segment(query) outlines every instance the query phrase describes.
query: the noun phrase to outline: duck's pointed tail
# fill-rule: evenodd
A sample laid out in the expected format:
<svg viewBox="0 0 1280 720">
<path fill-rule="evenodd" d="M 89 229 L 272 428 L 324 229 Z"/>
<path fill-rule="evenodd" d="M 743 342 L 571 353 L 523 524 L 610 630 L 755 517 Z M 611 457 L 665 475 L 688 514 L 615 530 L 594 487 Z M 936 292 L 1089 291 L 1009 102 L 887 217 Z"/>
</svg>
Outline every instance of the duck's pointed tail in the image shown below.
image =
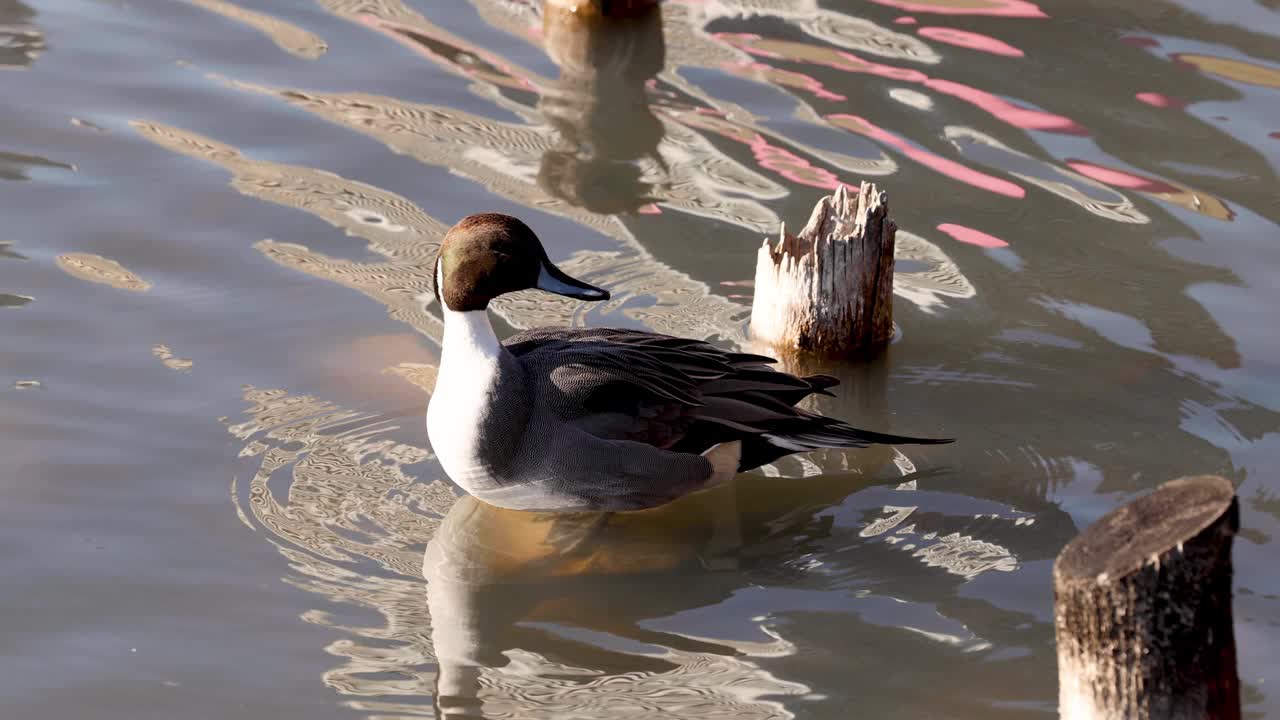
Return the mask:
<svg viewBox="0 0 1280 720">
<path fill-rule="evenodd" d="M 898 445 L 903 444 L 944 444 L 954 442 L 954 438 L 925 438 L 890 434 L 858 429 L 835 420 L 824 418 L 827 422 L 818 423 L 810 422 L 796 428 L 771 432 L 759 435 L 744 443 L 740 469 L 745 470 L 763 465 L 789 454 L 828 448 L 861 448 L 876 444 Z"/>
<path fill-rule="evenodd" d="M 828 422 L 809 422 L 790 431 L 784 430 L 763 435 L 762 437 L 779 448 L 789 448 L 796 452 L 824 448 L 843 448 L 864 447 L 874 444 L 944 444 L 953 442 L 954 438 L 925 438 L 897 435 L 859 429 L 829 418 L 822 418 Z"/>
<path fill-rule="evenodd" d="M 954 442 L 955 438 L 925 438 L 890 434 L 857 429 L 840 422 L 828 428 L 823 429 L 827 431 L 819 434 L 823 437 L 829 437 L 841 443 L 826 447 L 861 447 L 872 444 L 946 444 Z"/>
</svg>

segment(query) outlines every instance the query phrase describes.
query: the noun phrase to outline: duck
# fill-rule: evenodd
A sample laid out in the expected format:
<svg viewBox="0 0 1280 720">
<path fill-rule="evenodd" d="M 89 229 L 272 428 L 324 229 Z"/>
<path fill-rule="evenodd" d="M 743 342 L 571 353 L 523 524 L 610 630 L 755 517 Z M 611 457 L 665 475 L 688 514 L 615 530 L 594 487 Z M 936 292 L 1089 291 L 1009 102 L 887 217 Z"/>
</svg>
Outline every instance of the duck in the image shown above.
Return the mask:
<svg viewBox="0 0 1280 720">
<path fill-rule="evenodd" d="M 840 420 L 796 406 L 805 397 L 829 392 L 839 381 L 827 375 L 796 376 L 773 368 L 775 358 L 720 348 L 708 342 L 628 328 L 538 327 L 499 340 L 488 315 L 488 304 L 502 294 L 535 289 L 582 301 L 608 301 L 610 292 L 568 275 L 551 261 L 538 235 L 519 218 L 499 213 L 478 213 L 463 218 L 445 233 L 434 266 L 434 297 L 444 317 L 438 377 L 425 415 L 432 450 L 448 478 L 476 499 L 505 509 L 539 511 L 635 511 L 663 505 L 686 495 L 726 483 L 737 475 L 790 454 L 825 448 L 858 448 L 876 444 L 939 444 L 952 439 L 917 438 L 857 429 Z"/>
</svg>

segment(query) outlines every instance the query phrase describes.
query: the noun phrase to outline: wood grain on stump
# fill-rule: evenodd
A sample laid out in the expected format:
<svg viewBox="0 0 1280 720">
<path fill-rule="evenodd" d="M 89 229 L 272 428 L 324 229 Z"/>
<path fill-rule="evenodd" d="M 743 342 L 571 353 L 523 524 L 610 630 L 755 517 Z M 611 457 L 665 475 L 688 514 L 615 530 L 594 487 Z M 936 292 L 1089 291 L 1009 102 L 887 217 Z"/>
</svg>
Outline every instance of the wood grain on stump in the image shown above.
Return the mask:
<svg viewBox="0 0 1280 720">
<path fill-rule="evenodd" d="M 776 243 L 766 239 L 758 254 L 751 322 L 752 337 L 780 348 L 832 356 L 862 355 L 884 346 L 893 336 L 892 295 L 896 225 L 889 217 L 886 196 L 873 184 L 864 182 L 853 196 L 842 186 L 817 203 L 806 226 L 795 236 L 783 229 Z"/>
<path fill-rule="evenodd" d="M 1060 687 L 1060 714 L 1065 720 L 1100 719 L 1152 720 L 1235 719 L 1241 717 L 1232 617 L 1231 543 L 1238 528 L 1238 507 L 1232 483 L 1218 476 L 1198 476 L 1169 481 L 1154 492 L 1109 512 L 1066 546 L 1054 565 L 1055 615 Z"/>
</svg>

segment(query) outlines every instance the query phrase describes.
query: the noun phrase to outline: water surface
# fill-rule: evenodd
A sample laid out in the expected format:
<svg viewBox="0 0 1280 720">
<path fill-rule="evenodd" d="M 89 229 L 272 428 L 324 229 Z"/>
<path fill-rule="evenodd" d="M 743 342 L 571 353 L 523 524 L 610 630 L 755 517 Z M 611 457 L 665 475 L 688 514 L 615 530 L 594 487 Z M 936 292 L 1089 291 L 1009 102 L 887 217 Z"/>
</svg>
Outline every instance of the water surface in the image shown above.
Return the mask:
<svg viewBox="0 0 1280 720">
<path fill-rule="evenodd" d="M 0 324 L 0 547 L 9 581 L 0 585 L 0 694 L 13 717 L 171 718 L 660 717 L 1052 717 L 1057 713 L 1050 565 L 1063 544 L 1105 511 L 1180 474 L 1221 473 L 1239 486 L 1243 526 L 1236 544 L 1236 630 L 1247 713 L 1280 719 L 1280 580 L 1274 571 L 1280 531 L 1280 281 L 1280 15 L 1271 2 L 1034 2 L 1030 0 L 672 1 L 646 20 L 590 31 L 520 0 L 433 3 L 405 0 L 0 0 Z M 785 461 L 660 510 L 612 519 L 511 514 L 460 497 L 433 460 L 422 419 L 438 358 L 439 311 L 420 305 L 441 233 L 464 214 L 491 209 L 521 215 L 568 272 L 615 291 L 611 302 L 589 305 L 531 293 L 501 299 L 494 312 L 501 333 L 542 324 L 622 324 L 742 346 L 760 239 L 801 222 L 824 192 L 864 180 L 886 189 L 898 224 L 897 341 L 876 363 L 824 367 L 844 380 L 842 396 L 819 409 L 877 430 L 959 437 L 955 446 L 819 453 Z"/>
</svg>

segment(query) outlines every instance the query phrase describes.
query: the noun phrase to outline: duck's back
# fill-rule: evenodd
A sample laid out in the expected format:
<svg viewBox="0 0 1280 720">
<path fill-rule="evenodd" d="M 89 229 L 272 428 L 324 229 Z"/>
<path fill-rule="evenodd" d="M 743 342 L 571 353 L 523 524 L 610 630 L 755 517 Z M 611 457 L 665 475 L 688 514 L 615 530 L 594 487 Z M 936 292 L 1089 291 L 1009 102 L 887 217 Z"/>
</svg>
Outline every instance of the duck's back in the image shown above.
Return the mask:
<svg viewBox="0 0 1280 720">
<path fill-rule="evenodd" d="M 642 442 L 661 448 L 670 448 L 686 437 L 694 422 L 694 409 L 704 405 L 700 385 L 731 372 L 730 354 L 703 342 L 626 329 L 602 328 L 535 328 L 511 337 L 503 343 L 526 370 L 526 376 L 536 399 L 533 406 L 553 414 L 560 421 L 601 438 Z"/>
<path fill-rule="evenodd" d="M 552 412 L 561 422 L 600 438 L 635 441 L 678 453 L 699 454 L 721 443 L 742 441 L 741 470 L 748 470 L 788 454 L 827 447 L 863 447 L 873 443 L 925 443 L 948 442 L 858 430 L 836 419 L 795 407 L 800 400 L 814 393 L 824 393 L 838 381 L 824 374 L 800 377 L 772 369 L 773 358 L 721 349 L 707 342 L 627 329 L 605 328 L 539 328 L 517 334 L 503 343 L 527 370 L 537 396 L 534 406 Z"/>
</svg>

